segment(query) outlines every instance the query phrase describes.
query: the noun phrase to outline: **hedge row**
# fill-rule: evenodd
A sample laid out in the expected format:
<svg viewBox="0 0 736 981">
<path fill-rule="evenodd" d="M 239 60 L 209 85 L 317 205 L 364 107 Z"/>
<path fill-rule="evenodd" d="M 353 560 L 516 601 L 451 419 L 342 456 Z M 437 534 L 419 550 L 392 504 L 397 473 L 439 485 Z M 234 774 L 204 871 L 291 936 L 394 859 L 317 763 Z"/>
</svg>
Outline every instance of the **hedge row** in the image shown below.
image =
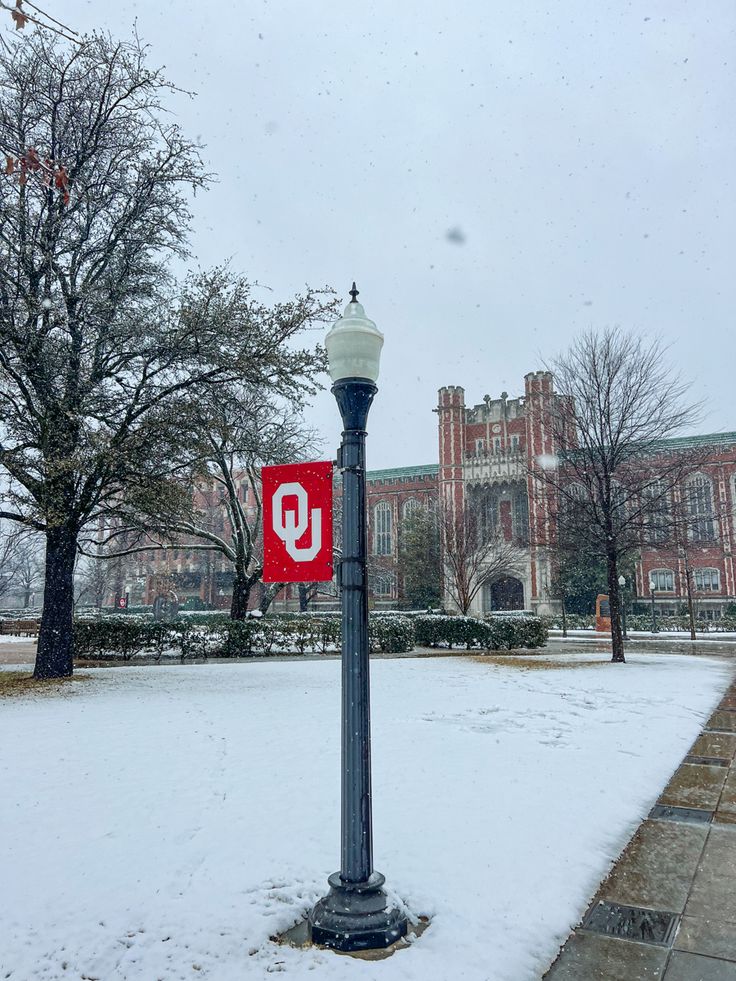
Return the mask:
<svg viewBox="0 0 736 981">
<path fill-rule="evenodd" d="M 657 629 L 662 631 L 689 632 L 690 628 L 689 616 L 683 615 L 676 616 L 662 615 L 657 611 L 656 618 Z M 736 618 L 730 617 L 725 617 L 718 620 L 695 620 L 695 627 L 698 632 L 736 632 Z M 650 631 L 652 624 L 651 612 L 646 614 L 627 614 L 626 620 L 627 630 L 636 631 Z M 595 618 L 591 615 L 568 614 L 566 618 L 567 630 L 595 629 Z M 550 629 L 562 629 L 562 619 L 559 614 L 542 618 Z"/>
<path fill-rule="evenodd" d="M 130 659 L 139 655 L 159 660 L 164 656 L 177 656 L 181 660 L 211 657 L 264 657 L 280 654 L 323 654 L 339 651 L 341 618 L 330 615 L 311 614 L 291 617 L 271 616 L 235 621 L 225 619 L 210 623 L 195 622 L 189 617 L 170 623 L 159 623 L 139 617 L 116 616 L 75 621 L 75 656 L 88 659 Z M 542 646 L 547 639 L 547 630 L 539 617 L 487 618 L 483 620 L 461 616 L 380 614 L 371 616 L 369 622 L 369 643 L 372 652 L 398 653 L 411 651 L 415 646 L 480 648 L 493 650 Z"/>
<path fill-rule="evenodd" d="M 190 658 L 266 656 L 278 654 L 323 654 L 340 650 L 340 619 L 332 616 L 306 616 L 294 618 L 268 617 L 235 621 L 225 618 L 212 623 L 193 622 L 189 617 L 170 623 L 159 623 L 139 617 L 111 616 L 107 618 L 81 619 L 74 622 L 75 656 L 87 659 L 129 659 L 142 655 L 159 661 L 163 656 L 177 656 L 183 661 Z M 396 653 L 410 651 L 414 645 L 414 632 L 409 618 L 397 616 L 370 619 L 369 628 L 369 641 L 372 652 Z"/>
<path fill-rule="evenodd" d="M 175 654 L 182 660 L 203 657 L 216 653 L 216 642 L 207 631 L 192 626 L 185 622 L 163 623 L 135 617 L 112 616 L 108 618 L 84 619 L 74 621 L 74 648 L 76 657 L 95 660 L 114 659 L 129 660 L 140 655 L 158 660 L 165 655 Z"/>
<path fill-rule="evenodd" d="M 455 646 L 491 650 L 540 647 L 547 642 L 548 629 L 539 616 L 496 617 L 487 614 L 482 620 L 472 617 L 441 615 L 426 615 L 413 618 L 416 644 L 420 646 L 438 647 L 445 646 L 451 649 Z"/>
</svg>

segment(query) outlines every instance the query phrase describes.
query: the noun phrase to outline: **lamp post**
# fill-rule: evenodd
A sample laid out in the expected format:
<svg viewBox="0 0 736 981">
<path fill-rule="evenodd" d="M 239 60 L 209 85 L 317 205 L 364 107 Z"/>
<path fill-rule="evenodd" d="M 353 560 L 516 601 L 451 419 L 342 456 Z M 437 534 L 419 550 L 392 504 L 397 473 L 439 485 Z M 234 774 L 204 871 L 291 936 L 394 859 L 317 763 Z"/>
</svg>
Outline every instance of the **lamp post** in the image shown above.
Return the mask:
<svg viewBox="0 0 736 981">
<path fill-rule="evenodd" d="M 325 339 L 333 391 L 340 410 L 344 427 L 338 460 L 343 482 L 343 553 L 339 568 L 342 616 L 342 721 L 341 814 L 341 870 L 329 876 L 329 893 L 317 903 L 308 916 L 311 941 L 345 952 L 388 947 L 406 933 L 407 921 L 396 908 L 389 908 L 383 885 L 386 878 L 373 868 L 370 732 L 368 613 L 366 563 L 366 516 L 365 443 L 367 416 L 375 393 L 383 336 L 357 301 L 358 291 L 353 282 L 352 299 Z"/>
<path fill-rule="evenodd" d="M 656 621 L 655 606 L 655 591 L 656 585 L 654 579 L 650 578 L 649 582 L 651 601 L 652 633 L 658 632 Z"/>
<path fill-rule="evenodd" d="M 627 640 L 626 604 L 624 590 L 626 585 L 626 579 L 622 574 L 618 579 L 619 586 L 621 591 L 621 602 L 623 625 L 623 638 Z"/>
</svg>

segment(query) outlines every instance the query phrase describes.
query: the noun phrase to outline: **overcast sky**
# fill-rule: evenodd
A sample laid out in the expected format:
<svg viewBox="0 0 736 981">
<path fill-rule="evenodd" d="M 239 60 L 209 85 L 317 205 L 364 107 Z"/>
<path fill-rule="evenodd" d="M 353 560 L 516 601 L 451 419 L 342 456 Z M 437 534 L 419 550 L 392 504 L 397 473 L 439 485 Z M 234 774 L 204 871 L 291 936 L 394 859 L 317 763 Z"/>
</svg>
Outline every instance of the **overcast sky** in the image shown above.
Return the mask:
<svg viewBox="0 0 736 981">
<path fill-rule="evenodd" d="M 701 431 L 736 430 L 734 311 L 736 305 L 734 153 L 736 7 L 731 0 L 634 2 L 433 0 L 215 2 L 46 0 L 46 9 L 78 30 L 104 29 L 126 37 L 136 19 L 154 64 L 165 64 L 171 80 L 198 93 L 195 101 L 177 100 L 176 110 L 185 133 L 204 142 L 209 166 L 219 174 L 219 184 L 196 201 L 192 247 L 203 267 L 226 260 L 283 299 L 307 284 L 347 291 L 355 277 L 367 312 L 385 334 L 379 392 L 369 419 L 369 467 L 436 462 L 436 392 L 442 384 L 461 384 L 471 405 L 506 389 L 512 397 L 523 393 L 523 375 L 564 348 L 580 329 L 615 324 L 672 340 L 671 360 L 693 383 L 694 394 L 710 404 Z M 327 391 L 317 400 L 310 418 L 325 434 L 325 457 L 332 455 L 340 430 L 335 402 Z"/>
</svg>

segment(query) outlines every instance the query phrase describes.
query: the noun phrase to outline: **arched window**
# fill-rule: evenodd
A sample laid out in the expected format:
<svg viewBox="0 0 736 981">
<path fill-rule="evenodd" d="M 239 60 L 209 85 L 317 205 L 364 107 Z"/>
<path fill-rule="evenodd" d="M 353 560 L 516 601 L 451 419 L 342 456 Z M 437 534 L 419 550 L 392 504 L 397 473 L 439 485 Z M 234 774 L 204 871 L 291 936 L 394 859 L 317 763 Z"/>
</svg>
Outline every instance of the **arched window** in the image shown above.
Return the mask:
<svg viewBox="0 0 736 981">
<path fill-rule="evenodd" d="M 375 506 L 374 513 L 374 554 L 379 555 L 390 555 L 392 551 L 392 515 L 391 506 L 386 502 L 380 502 Z"/>
<path fill-rule="evenodd" d="M 720 577 L 719 570 L 714 568 L 693 568 L 693 581 L 694 587 L 697 592 L 720 592 Z"/>
<path fill-rule="evenodd" d="M 389 597 L 392 591 L 392 581 L 391 577 L 387 575 L 377 574 L 374 579 L 372 586 L 374 595 L 378 596 Z"/>
<path fill-rule="evenodd" d="M 645 537 L 646 544 L 655 546 L 665 544 L 670 537 L 671 514 L 668 489 L 662 481 L 654 480 L 645 487 L 643 493 L 646 530 Z"/>
<path fill-rule="evenodd" d="M 670 592 L 674 592 L 674 571 L 665 569 L 659 569 L 650 571 L 648 579 L 647 588 L 651 589 L 653 585 L 654 591 Z"/>
<path fill-rule="evenodd" d="M 526 545 L 529 541 L 529 526 L 528 503 L 527 492 L 525 487 L 521 487 L 513 490 L 512 501 L 512 532 L 513 540 L 518 544 Z"/>
<path fill-rule="evenodd" d="M 582 510 L 581 506 L 587 502 L 587 492 L 584 486 L 578 483 L 571 483 L 561 489 L 558 502 L 558 532 L 562 540 L 566 540 L 576 527 L 579 521 Z"/>
<path fill-rule="evenodd" d="M 420 502 L 416 499 L 410 499 L 405 501 L 402 508 L 403 519 L 406 520 L 421 510 L 422 506 Z"/>
<path fill-rule="evenodd" d="M 498 533 L 499 521 L 499 492 L 497 488 L 493 487 L 485 489 L 482 493 L 477 523 L 478 527 L 479 544 L 489 543 Z"/>
<path fill-rule="evenodd" d="M 697 474 L 687 482 L 686 491 L 686 502 L 688 517 L 688 530 L 690 539 L 694 542 L 705 542 L 714 540 L 716 536 L 714 515 L 712 482 L 708 477 L 702 474 Z"/>
<path fill-rule="evenodd" d="M 497 531 L 499 519 L 499 492 L 497 487 L 477 486 L 469 489 L 465 512 L 466 519 L 473 530 L 473 534 L 477 537 L 479 545 L 492 541 Z"/>
<path fill-rule="evenodd" d="M 610 503 L 611 505 L 611 516 L 614 527 L 620 527 L 626 520 L 626 514 L 628 506 L 628 493 L 624 486 L 618 481 L 612 480 L 610 485 L 611 495 Z"/>
</svg>

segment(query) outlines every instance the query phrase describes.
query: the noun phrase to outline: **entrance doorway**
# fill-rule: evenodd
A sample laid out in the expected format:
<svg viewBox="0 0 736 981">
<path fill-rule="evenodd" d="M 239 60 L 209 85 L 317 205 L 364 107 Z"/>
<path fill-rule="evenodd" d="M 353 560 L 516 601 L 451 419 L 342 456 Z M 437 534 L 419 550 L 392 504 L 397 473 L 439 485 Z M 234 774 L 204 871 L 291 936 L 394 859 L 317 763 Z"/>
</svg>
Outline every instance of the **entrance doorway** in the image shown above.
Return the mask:
<svg viewBox="0 0 736 981">
<path fill-rule="evenodd" d="M 514 577 L 505 577 L 483 585 L 483 604 L 484 612 L 491 612 L 495 610 L 517 610 L 524 609 L 524 591 L 522 582 Z"/>
</svg>

